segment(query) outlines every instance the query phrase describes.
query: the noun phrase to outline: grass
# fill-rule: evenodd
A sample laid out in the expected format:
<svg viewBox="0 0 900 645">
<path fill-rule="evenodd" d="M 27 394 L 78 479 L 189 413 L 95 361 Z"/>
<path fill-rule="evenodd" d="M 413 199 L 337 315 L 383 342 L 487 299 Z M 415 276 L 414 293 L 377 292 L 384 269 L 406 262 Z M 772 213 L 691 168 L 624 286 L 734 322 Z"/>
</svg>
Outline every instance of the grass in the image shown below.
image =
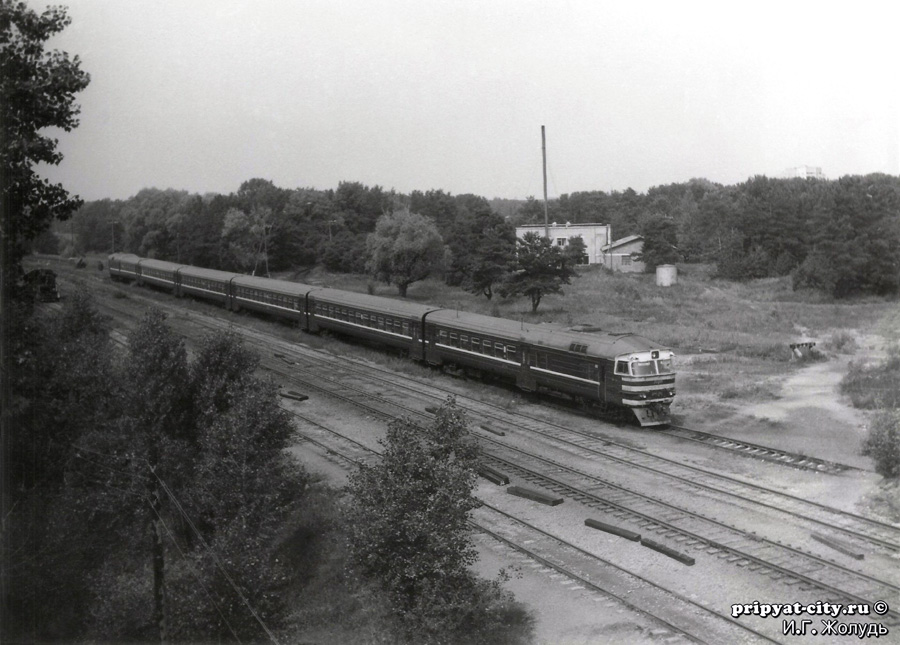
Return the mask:
<svg viewBox="0 0 900 645">
<path fill-rule="evenodd" d="M 862 298 L 850 301 L 835 301 L 811 292 L 793 292 L 789 278 L 773 278 L 736 283 L 712 279 L 710 267 L 698 265 L 681 266 L 678 284 L 666 288 L 656 287 L 654 275 L 612 274 L 599 267 L 582 268 L 572 284 L 564 287 L 564 294 L 545 296 L 537 313 L 532 314 L 527 300 L 486 299 L 443 284 L 437 279 L 430 279 L 410 285 L 408 300 L 534 323 L 551 322 L 565 325 L 590 324 L 612 331 L 632 331 L 647 336 L 683 355 L 709 351 L 767 361 L 789 361 L 789 344 L 811 337 L 817 339 L 832 338 L 839 351 L 850 349 L 851 330 L 900 328 L 900 314 L 895 303 L 875 298 Z M 306 276 L 306 281 L 357 292 L 397 298 L 396 288 L 380 283 L 373 284 L 368 276 L 327 273 L 317 269 Z"/>
</svg>

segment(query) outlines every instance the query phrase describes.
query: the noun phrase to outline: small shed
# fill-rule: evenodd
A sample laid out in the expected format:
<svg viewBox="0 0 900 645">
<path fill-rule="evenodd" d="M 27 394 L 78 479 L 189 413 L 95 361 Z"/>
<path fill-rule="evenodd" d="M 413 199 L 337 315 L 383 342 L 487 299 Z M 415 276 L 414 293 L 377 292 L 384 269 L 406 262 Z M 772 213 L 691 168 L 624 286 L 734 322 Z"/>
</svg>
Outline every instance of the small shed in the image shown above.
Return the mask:
<svg viewBox="0 0 900 645">
<path fill-rule="evenodd" d="M 642 252 L 644 239 L 641 235 L 631 235 L 612 242 L 602 247 L 603 259 L 603 265 L 614 271 L 641 273 L 645 271 L 645 264 L 637 259 Z"/>
</svg>

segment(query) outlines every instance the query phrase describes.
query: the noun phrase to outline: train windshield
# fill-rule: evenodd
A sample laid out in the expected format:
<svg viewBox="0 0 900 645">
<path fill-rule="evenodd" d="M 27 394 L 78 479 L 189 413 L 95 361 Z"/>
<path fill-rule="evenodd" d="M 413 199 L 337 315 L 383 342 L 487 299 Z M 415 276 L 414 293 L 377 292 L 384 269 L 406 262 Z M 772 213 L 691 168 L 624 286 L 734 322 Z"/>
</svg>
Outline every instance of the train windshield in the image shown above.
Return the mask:
<svg viewBox="0 0 900 645">
<path fill-rule="evenodd" d="M 658 371 L 660 374 L 669 373 L 673 373 L 673 363 L 671 358 L 667 359 L 661 359 L 657 361 Z"/>
<path fill-rule="evenodd" d="M 655 363 L 654 361 L 635 361 L 631 363 L 632 373 L 635 376 L 644 376 L 656 374 Z"/>
</svg>

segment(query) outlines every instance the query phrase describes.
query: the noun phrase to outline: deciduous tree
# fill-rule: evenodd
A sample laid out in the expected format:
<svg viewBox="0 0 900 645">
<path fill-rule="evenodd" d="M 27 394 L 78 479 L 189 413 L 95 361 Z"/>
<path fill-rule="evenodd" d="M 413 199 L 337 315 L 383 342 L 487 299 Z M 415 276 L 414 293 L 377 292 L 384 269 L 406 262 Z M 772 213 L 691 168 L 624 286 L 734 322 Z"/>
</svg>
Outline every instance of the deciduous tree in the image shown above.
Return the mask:
<svg viewBox="0 0 900 645">
<path fill-rule="evenodd" d="M 380 217 L 374 232 L 368 236 L 366 245 L 368 260 L 366 264 L 367 271 L 377 278 L 397 286 L 400 295 L 405 298 L 410 284 L 424 279 L 444 267 L 444 243 L 434 223 L 423 216 L 407 211 L 401 211 Z"/>
<path fill-rule="evenodd" d="M 350 479 L 350 545 L 352 558 L 362 572 L 379 583 L 389 597 L 394 608 L 417 642 L 504 642 L 511 623 L 529 623 L 498 584 L 475 578 L 469 567 L 477 560 L 468 515 L 481 504 L 474 496 L 478 452 L 462 410 L 450 399 L 439 409 L 432 424 L 422 429 L 408 420 L 394 421 L 389 427 L 380 464 L 359 469 Z M 502 624 L 516 613 L 518 619 Z"/>
<path fill-rule="evenodd" d="M 69 132 L 78 125 L 79 108 L 73 98 L 89 84 L 89 77 L 80 67 L 79 59 L 57 50 L 45 51 L 46 41 L 69 26 L 70 20 L 62 7 L 52 7 L 38 15 L 23 2 L 0 0 L 0 312 L 0 379 L 4 384 L 0 389 L 0 497 L 0 516 L 5 517 L 9 510 L 9 442 L 11 438 L 9 389 L 8 385 L 12 358 L 8 325 L 14 284 L 18 277 L 26 243 L 48 228 L 53 219 L 67 219 L 82 203 L 77 197 L 72 197 L 60 184 L 53 184 L 38 175 L 34 168 L 41 163 L 58 165 L 64 157 L 57 150 L 57 141 L 42 132 L 55 126 Z"/>
<path fill-rule="evenodd" d="M 554 293 L 562 293 L 562 284 L 570 284 L 571 277 L 577 276 L 572 258 L 568 256 L 557 246 L 553 246 L 550 240 L 533 232 L 529 232 L 517 240 L 517 251 L 515 269 L 504 282 L 500 290 L 502 297 L 528 296 L 531 300 L 532 312 L 536 311 L 544 295 Z"/>
</svg>

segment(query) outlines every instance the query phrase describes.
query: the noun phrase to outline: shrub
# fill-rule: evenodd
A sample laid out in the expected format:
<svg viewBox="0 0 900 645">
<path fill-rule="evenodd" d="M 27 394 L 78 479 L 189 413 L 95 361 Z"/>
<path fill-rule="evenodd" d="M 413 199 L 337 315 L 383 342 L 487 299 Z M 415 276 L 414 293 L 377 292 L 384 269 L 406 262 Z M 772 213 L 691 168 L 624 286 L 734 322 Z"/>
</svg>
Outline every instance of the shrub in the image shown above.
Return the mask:
<svg viewBox="0 0 900 645">
<path fill-rule="evenodd" d="M 863 455 L 872 457 L 875 463 L 876 472 L 886 478 L 893 479 L 900 477 L 900 409 L 893 409 L 878 414 L 873 420 L 861 451 Z"/>
<path fill-rule="evenodd" d="M 855 407 L 867 409 L 887 408 L 892 409 L 900 408 L 900 347 L 895 346 L 889 350 L 887 360 L 880 365 L 868 367 L 851 362 L 848 374 L 841 383 L 841 391 L 850 397 Z"/>
<path fill-rule="evenodd" d="M 846 353 L 851 353 L 856 350 L 858 346 L 855 337 L 850 333 L 842 330 L 831 335 L 826 342 L 826 346 L 830 349 L 834 351 Z"/>
</svg>

